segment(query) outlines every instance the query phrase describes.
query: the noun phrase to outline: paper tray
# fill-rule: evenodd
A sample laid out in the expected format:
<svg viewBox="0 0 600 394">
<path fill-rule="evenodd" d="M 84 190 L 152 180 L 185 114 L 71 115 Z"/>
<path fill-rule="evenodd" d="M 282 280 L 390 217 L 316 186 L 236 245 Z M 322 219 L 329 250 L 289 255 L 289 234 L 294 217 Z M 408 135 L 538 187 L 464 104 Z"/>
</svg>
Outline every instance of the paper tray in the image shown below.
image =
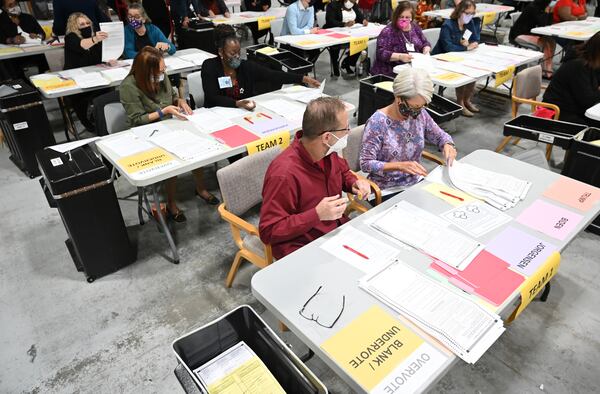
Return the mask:
<svg viewBox="0 0 600 394">
<path fill-rule="evenodd" d="M 586 125 L 535 117 L 530 115 L 521 115 L 506 123 L 505 122 L 503 134 L 506 136 L 513 136 L 522 138 L 551 144 L 565 149 L 569 149 L 575 136 L 587 129 Z"/>
<path fill-rule="evenodd" d="M 443 97 L 434 93 L 432 97 L 432 100 L 426 108 L 428 112 L 431 116 L 435 122 L 439 124 L 456 118 L 460 115 L 463 107 L 455 103 L 450 100 Z"/>
<path fill-rule="evenodd" d="M 204 388 L 192 371 L 215 357 L 239 342 L 244 341 L 260 358 L 287 393 L 296 393 L 303 394 L 312 393 L 316 394 L 327 393 L 327 389 L 320 381 L 267 325 L 249 305 L 243 305 L 213 321 L 175 340 L 171 345 L 178 361 L 185 369 L 192 379 L 199 390 L 204 393 Z"/>
</svg>

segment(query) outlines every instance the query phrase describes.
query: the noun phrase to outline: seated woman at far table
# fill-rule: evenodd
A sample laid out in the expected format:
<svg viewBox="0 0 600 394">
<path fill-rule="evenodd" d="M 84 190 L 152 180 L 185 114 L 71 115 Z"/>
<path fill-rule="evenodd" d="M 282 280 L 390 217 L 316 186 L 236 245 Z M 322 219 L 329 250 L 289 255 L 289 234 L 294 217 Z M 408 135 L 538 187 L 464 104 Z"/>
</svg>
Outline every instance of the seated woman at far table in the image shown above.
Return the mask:
<svg viewBox="0 0 600 394">
<path fill-rule="evenodd" d="M 451 165 L 456 156 L 456 151 L 452 138 L 438 126 L 424 108 L 430 102 L 433 94 L 433 84 L 427 72 L 423 69 L 403 68 L 393 81 L 393 91 L 395 99 L 390 105 L 375 112 L 366 123 L 359 157 L 361 170 L 380 187 L 384 195 L 384 200 L 390 198 L 404 189 L 414 184 L 427 175 L 427 170 L 419 163 L 426 141 L 437 146 L 442 152 L 447 164 Z"/>
<path fill-rule="evenodd" d="M 429 54 L 431 50 L 431 45 L 425 37 L 420 27 L 413 20 L 415 15 L 413 7 L 409 1 L 400 1 L 392 15 L 392 21 L 381 32 L 377 40 L 376 58 L 371 69 L 371 74 L 383 74 L 389 76 L 394 76 L 393 68 L 398 65 L 410 63 L 412 58 L 411 53 L 415 52 L 425 54 Z"/>
<path fill-rule="evenodd" d="M 127 24 L 124 30 L 125 39 L 124 58 L 129 59 L 133 59 L 141 49 L 147 46 L 155 47 L 162 52 L 172 55 L 176 52 L 176 48 L 174 44 L 168 40 L 160 29 L 151 23 L 143 6 L 139 3 L 134 3 L 129 6 L 127 14 Z"/>
<path fill-rule="evenodd" d="M 320 83 L 311 77 L 269 69 L 255 62 L 242 60 L 240 56 L 241 48 L 239 39 L 231 26 L 223 24 L 217 26 L 214 31 L 218 53 L 218 57 L 205 60 L 201 71 L 202 82 L 205 98 L 205 107 L 221 106 L 226 107 L 237 107 L 251 110 L 255 108 L 255 103 L 248 99 L 258 94 L 256 82 L 268 81 L 279 84 L 295 84 L 304 83 L 312 87 L 319 87 Z"/>
<path fill-rule="evenodd" d="M 199 5 L 200 11 L 200 15 L 203 16 L 213 17 L 217 15 L 221 15 L 226 18 L 230 18 L 230 13 L 228 8 L 224 0 L 197 0 Z"/>
<path fill-rule="evenodd" d="M 128 128 L 147 124 L 165 119 L 174 118 L 185 120 L 184 114 L 191 115 L 192 111 L 184 99 L 178 97 L 166 75 L 166 66 L 161 52 L 155 48 L 148 46 L 141 49 L 135 58 L 130 72 L 120 85 L 120 100 L 127 114 L 128 120 Z M 176 192 L 176 178 L 167 179 L 165 187 L 167 195 L 167 212 L 170 218 L 179 223 L 187 221 L 183 211 L 178 208 L 175 200 Z M 192 171 L 196 182 L 196 195 L 210 205 L 216 205 L 221 201 L 205 189 L 203 181 L 203 170 L 200 168 Z"/>
</svg>

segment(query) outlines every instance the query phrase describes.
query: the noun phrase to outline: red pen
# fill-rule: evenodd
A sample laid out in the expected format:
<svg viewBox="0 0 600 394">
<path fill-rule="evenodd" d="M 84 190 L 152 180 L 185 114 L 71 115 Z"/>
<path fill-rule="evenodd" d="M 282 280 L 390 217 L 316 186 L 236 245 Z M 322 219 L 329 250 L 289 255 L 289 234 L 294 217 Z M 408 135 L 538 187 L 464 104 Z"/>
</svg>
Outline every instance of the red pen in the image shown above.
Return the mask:
<svg viewBox="0 0 600 394">
<path fill-rule="evenodd" d="M 439 191 L 441 194 L 457 199 L 461 201 L 464 201 L 464 199 L 460 197 L 454 195 L 443 191 Z"/>
<path fill-rule="evenodd" d="M 363 258 L 368 260 L 369 258 L 365 255 L 361 253 L 347 245 L 343 245 L 344 248 L 354 253 Z"/>
<path fill-rule="evenodd" d="M 262 113 L 259 113 L 260 116 L 263 116 L 269 119 L 273 119 L 271 117 L 266 114 Z"/>
<path fill-rule="evenodd" d="M 246 117 L 242 118 L 251 124 L 254 124 L 254 122 L 252 122 L 252 121 L 247 118 L 249 117 Z"/>
</svg>

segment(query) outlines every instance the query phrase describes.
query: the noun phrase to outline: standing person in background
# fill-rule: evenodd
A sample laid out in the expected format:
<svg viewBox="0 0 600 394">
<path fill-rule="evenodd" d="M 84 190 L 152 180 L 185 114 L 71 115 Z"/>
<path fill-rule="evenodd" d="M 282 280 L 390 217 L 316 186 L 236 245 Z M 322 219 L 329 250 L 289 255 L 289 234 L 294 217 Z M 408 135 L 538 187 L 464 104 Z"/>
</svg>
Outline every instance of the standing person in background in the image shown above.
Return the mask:
<svg viewBox="0 0 600 394">
<path fill-rule="evenodd" d="M 360 8 L 363 15 L 367 20 L 370 20 L 370 17 L 372 9 L 376 1 L 377 0 L 359 0 L 358 3 L 359 8 Z"/>
<path fill-rule="evenodd" d="M 181 28 L 187 28 L 189 25 L 189 20 L 200 15 L 201 8 L 200 7 L 197 0 L 171 0 L 171 13 L 176 33 Z"/>
<path fill-rule="evenodd" d="M 230 13 L 228 8 L 223 0 L 196 0 L 199 2 L 200 10 L 200 15 L 203 16 L 213 17 L 217 15 L 221 15 L 226 18 L 230 18 Z"/>
<path fill-rule="evenodd" d="M 476 4 L 471 0 L 462 0 L 460 4 L 453 10 L 450 19 L 446 20 L 442 26 L 440 32 L 440 36 L 432 54 L 438 54 L 450 52 L 465 51 L 473 50 L 477 48 L 480 37 L 480 23 L 479 19 L 474 19 L 476 12 Z M 471 117 L 480 110 L 471 102 L 475 87 L 475 81 L 464 86 L 455 89 L 458 104 L 463 107 L 462 112 L 463 116 Z"/>
<path fill-rule="evenodd" d="M 128 59 L 133 59 L 141 49 L 147 46 L 155 47 L 163 53 L 167 53 L 172 56 L 176 51 L 175 45 L 166 38 L 160 29 L 153 25 L 149 19 L 142 5 L 138 3 L 131 4 L 128 10 L 127 21 L 128 23 L 124 32 L 125 38 L 124 57 Z"/>
<path fill-rule="evenodd" d="M 244 0 L 246 11 L 260 12 L 264 12 L 270 9 L 271 5 L 271 0 Z M 254 22 L 252 23 L 248 23 L 246 24 L 252 33 L 254 44 L 258 44 L 258 39 L 264 36 L 268 33 L 270 33 L 270 29 L 258 30 L 258 22 Z M 269 41 L 269 44 L 273 44 L 273 36 L 271 33 Z"/>
<path fill-rule="evenodd" d="M 377 43 L 376 58 L 371 70 L 371 74 L 383 74 L 389 76 L 394 76 L 393 68 L 397 65 L 405 64 L 410 62 L 412 58 L 411 53 L 416 52 L 428 55 L 431 50 L 431 45 L 425 37 L 419 26 L 413 21 L 414 11 L 409 1 L 400 1 L 393 13 L 391 22 L 382 31 L 377 39 Z"/>
<path fill-rule="evenodd" d="M 104 22 L 111 22 L 111 20 L 100 8 L 96 1 L 97 0 L 53 0 L 53 9 L 54 15 L 53 28 L 52 26 L 54 36 L 58 36 L 65 35 L 66 31 L 67 20 L 71 14 L 77 12 L 85 14 L 88 17 L 92 24 L 94 31 L 100 31 L 99 23 Z"/>
<path fill-rule="evenodd" d="M 287 8 L 280 35 L 296 35 L 315 34 L 319 29 L 314 26 L 315 20 L 315 15 L 313 6 L 311 4 L 310 0 L 297 0 L 296 2 L 288 6 Z M 320 50 L 309 50 L 305 51 L 286 45 L 282 47 L 306 58 L 313 63 L 315 63 L 320 53 Z"/>
</svg>

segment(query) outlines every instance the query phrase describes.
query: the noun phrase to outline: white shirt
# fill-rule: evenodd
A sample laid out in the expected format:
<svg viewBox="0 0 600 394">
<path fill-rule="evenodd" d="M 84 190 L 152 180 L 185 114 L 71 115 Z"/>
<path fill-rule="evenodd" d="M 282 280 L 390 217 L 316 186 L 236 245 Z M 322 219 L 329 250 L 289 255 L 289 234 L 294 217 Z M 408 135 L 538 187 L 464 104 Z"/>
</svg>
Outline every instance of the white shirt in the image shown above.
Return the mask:
<svg viewBox="0 0 600 394">
<path fill-rule="evenodd" d="M 356 17 L 356 14 L 353 9 L 352 9 L 348 11 L 344 9 L 342 11 L 342 21 L 345 23 L 352 21 L 355 21 Z"/>
</svg>

